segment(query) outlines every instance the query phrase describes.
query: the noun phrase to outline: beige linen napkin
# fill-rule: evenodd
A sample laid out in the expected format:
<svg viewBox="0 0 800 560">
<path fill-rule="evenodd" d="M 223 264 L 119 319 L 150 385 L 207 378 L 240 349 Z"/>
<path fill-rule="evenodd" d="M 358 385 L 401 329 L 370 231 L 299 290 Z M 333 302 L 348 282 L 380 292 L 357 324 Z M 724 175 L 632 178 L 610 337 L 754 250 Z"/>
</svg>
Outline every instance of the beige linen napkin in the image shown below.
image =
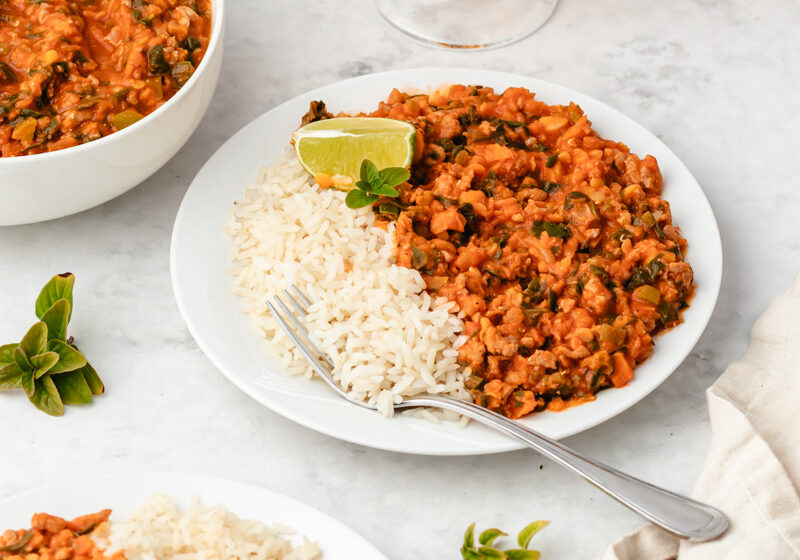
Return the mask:
<svg viewBox="0 0 800 560">
<path fill-rule="evenodd" d="M 800 276 L 790 291 L 774 300 L 752 329 L 750 347 L 740 361 L 732 364 L 707 392 L 712 431 L 711 447 L 693 493 L 694 498 L 718 507 L 728 515 L 731 524 L 727 533 L 715 541 L 704 543 L 681 541 L 652 526 L 647 526 L 611 545 L 603 560 L 715 560 L 720 559 L 779 560 L 800 558 L 800 380 Z"/>
</svg>

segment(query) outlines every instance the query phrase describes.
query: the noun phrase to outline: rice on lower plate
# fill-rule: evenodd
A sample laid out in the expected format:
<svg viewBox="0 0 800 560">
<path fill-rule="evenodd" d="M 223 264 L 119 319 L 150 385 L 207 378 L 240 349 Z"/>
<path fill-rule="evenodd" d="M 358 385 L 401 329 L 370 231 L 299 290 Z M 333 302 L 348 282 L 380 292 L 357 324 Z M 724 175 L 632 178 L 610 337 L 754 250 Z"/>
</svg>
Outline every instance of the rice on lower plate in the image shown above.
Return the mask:
<svg viewBox="0 0 800 560">
<path fill-rule="evenodd" d="M 293 544 L 289 537 L 295 532 L 291 528 L 279 526 L 268 526 L 258 521 L 241 519 L 221 506 L 207 507 L 195 500 L 184 512 L 180 511 L 171 497 L 157 494 L 152 496 L 125 521 L 114 521 L 107 536 L 95 538 L 109 555 L 122 550 L 128 560 L 316 560 L 322 556 L 318 545 L 304 538 L 302 544 Z"/>
<path fill-rule="evenodd" d="M 292 153 L 287 151 L 271 166 L 261 169 L 256 183 L 245 186 L 244 197 L 231 209 L 225 230 L 233 239 L 231 275 L 235 278 L 234 292 L 243 299 L 243 307 L 259 333 L 269 341 L 270 347 L 284 369 L 291 374 L 312 377 L 311 368 L 268 312 L 265 301 L 294 282 L 313 301 L 306 323 L 321 348 L 327 352 L 335 366 L 335 376 L 351 397 L 377 406 L 382 415 L 391 416 L 394 404 L 406 397 L 428 392 L 471 398 L 463 383 L 469 372 L 457 364 L 457 349 L 463 342 L 463 322 L 449 311 L 452 303 L 431 298 L 418 271 L 394 265 L 392 250 L 392 231 L 374 227 L 374 216 L 368 207 L 354 211 L 344 204 L 345 193 L 330 189 L 320 190 Z"/>
</svg>

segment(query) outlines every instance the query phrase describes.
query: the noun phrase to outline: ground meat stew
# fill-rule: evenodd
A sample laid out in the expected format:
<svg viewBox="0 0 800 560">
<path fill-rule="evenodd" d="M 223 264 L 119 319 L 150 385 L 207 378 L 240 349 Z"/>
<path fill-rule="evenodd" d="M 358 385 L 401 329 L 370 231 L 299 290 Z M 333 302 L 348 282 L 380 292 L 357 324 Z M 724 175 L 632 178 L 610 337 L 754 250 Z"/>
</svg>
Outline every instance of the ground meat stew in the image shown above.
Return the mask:
<svg viewBox="0 0 800 560">
<path fill-rule="evenodd" d="M 0 559 L 5 560 L 102 560 L 107 558 L 89 535 L 93 531 L 103 529 L 112 511 L 107 509 L 96 513 L 81 516 L 69 521 L 49 514 L 39 513 L 33 515 L 30 529 L 7 530 L 0 537 Z M 112 560 L 125 560 L 124 554 L 118 553 L 112 556 Z"/>
<path fill-rule="evenodd" d="M 545 409 L 556 410 L 593 399 L 600 389 L 625 386 L 633 377 L 633 366 L 647 359 L 653 349 L 653 335 L 678 324 L 694 290 L 692 267 L 683 259 L 688 244 L 673 224 L 669 204 L 661 198 L 662 178 L 655 157 L 637 158 L 624 144 L 599 137 L 578 105 L 546 105 L 524 88 L 509 88 L 501 95 L 486 87 L 456 85 L 434 95 L 411 95 L 394 90 L 371 116 L 406 120 L 417 127 L 417 151 L 410 181 L 400 187 L 400 199 L 383 198 L 373 207 L 385 220 L 396 220 L 397 263 L 420 271 L 431 293 L 454 300 L 465 315 L 467 341 L 459 350 L 459 359 L 474 372 L 467 385 L 478 403 L 514 418 Z"/>
<path fill-rule="evenodd" d="M 136 122 L 168 100 L 190 77 L 206 52 L 211 28 L 211 0 L 0 0 L 0 148 L 3 157 L 32 154 L 66 148 L 105 136 Z"/>
</svg>

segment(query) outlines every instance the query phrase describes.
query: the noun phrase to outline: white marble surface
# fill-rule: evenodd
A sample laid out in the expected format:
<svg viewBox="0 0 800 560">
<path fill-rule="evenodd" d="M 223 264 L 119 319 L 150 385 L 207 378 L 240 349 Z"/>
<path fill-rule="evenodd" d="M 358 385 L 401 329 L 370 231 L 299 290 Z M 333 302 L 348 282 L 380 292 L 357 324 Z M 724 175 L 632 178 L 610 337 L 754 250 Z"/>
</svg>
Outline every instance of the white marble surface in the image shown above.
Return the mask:
<svg viewBox="0 0 800 560">
<path fill-rule="evenodd" d="M 229 0 L 225 61 L 220 85 L 204 121 L 184 149 L 154 176 L 130 193 L 100 207 L 59 221 L 0 230 L 0 343 L 18 339 L 33 319 L 33 300 L 41 285 L 54 273 L 70 270 L 78 275 L 72 333 L 105 379 L 108 391 L 91 406 L 71 409 L 57 420 L 35 411 L 20 394 L 0 394 L 0 498 L 64 477 L 145 469 L 199 472 L 254 483 L 310 502 L 356 529 L 392 558 L 456 558 L 463 529 L 472 521 L 513 531 L 535 518 L 551 519 L 554 523 L 536 539 L 546 558 L 596 559 L 611 541 L 641 525 L 636 516 L 562 469 L 526 451 L 471 458 L 430 458 L 381 452 L 344 443 L 297 426 L 258 405 L 216 372 L 191 339 L 174 304 L 169 277 L 168 252 L 172 222 L 185 189 L 202 164 L 227 137 L 262 112 L 310 88 L 371 71 L 437 65 L 457 65 L 513 71 L 569 86 L 609 103 L 654 131 L 684 160 L 704 188 L 716 212 L 723 238 L 725 269 L 720 299 L 709 328 L 689 358 L 660 389 L 621 416 L 566 442 L 631 473 L 687 493 L 702 464 L 709 434 L 703 391 L 746 347 L 749 329 L 771 298 L 787 288 L 800 269 L 798 149 L 800 9 L 794 0 L 764 2 L 708 0 L 665 2 L 563 0 L 548 25 L 522 43 L 494 51 L 465 53 L 432 50 L 407 41 L 383 22 L 370 1 Z"/>
</svg>

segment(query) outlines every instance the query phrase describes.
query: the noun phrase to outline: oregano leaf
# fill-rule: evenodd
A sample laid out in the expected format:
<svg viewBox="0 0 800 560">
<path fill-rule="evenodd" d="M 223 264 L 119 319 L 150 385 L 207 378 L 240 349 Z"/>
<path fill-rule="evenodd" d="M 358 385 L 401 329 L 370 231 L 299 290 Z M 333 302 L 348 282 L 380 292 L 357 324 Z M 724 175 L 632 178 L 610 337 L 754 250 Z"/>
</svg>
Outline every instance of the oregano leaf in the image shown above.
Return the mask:
<svg viewBox="0 0 800 560">
<path fill-rule="evenodd" d="M 55 384 L 63 404 L 73 405 L 86 404 L 90 403 L 92 399 L 92 392 L 81 370 L 76 370 L 52 377 Z"/>
<path fill-rule="evenodd" d="M 20 379 L 20 383 L 21 387 L 29 398 L 33 394 L 35 389 L 35 380 L 34 376 L 33 371 L 29 370 L 23 370 Z"/>
<path fill-rule="evenodd" d="M 46 375 L 40 379 L 35 381 L 35 388 L 29 399 L 37 408 L 50 415 L 55 416 L 59 416 L 63 415 L 63 403 L 54 382 L 50 376 Z"/>
<path fill-rule="evenodd" d="M 19 348 L 24 352 L 25 356 L 29 358 L 47 351 L 47 346 L 48 330 L 47 326 L 44 322 L 40 321 L 32 326 L 25 335 L 19 344 Z"/>
<path fill-rule="evenodd" d="M 0 369 L 0 391 L 22 388 L 22 376 L 24 372 L 14 363 L 9 363 Z"/>
<path fill-rule="evenodd" d="M 394 187 L 406 181 L 410 178 L 410 173 L 407 169 L 400 167 L 390 167 L 382 170 L 378 173 L 384 186 Z"/>
<path fill-rule="evenodd" d="M 17 346 L 14 350 L 13 354 L 14 362 L 18 367 L 24 371 L 31 370 L 31 365 L 28 358 L 26 354 L 21 347 Z"/>
<path fill-rule="evenodd" d="M 29 358 L 29 360 L 34 370 L 34 378 L 38 379 L 59 362 L 59 353 L 48 351 Z"/>
<path fill-rule="evenodd" d="M 68 321 L 70 315 L 71 307 L 67 299 L 61 298 L 55 302 L 52 306 L 45 311 L 41 318 L 42 322 L 46 324 L 48 332 L 47 336 L 48 340 L 53 339 L 66 340 L 66 336 Z"/>
<path fill-rule="evenodd" d="M 500 536 L 507 536 L 506 533 L 496 528 L 491 528 L 483 531 L 479 536 L 479 540 L 480 544 L 485 545 L 490 545 Z"/>
<path fill-rule="evenodd" d="M 361 208 L 369 205 L 378 200 L 378 196 L 366 193 L 365 191 L 353 189 L 347 193 L 345 201 L 347 206 L 351 208 Z"/>
<path fill-rule="evenodd" d="M 42 289 L 36 301 L 35 308 L 36 316 L 41 319 L 45 312 L 57 301 L 62 298 L 67 300 L 70 305 L 70 312 L 68 315 L 68 322 L 71 317 L 71 310 L 73 306 L 72 294 L 75 278 L 72 273 L 63 273 L 53 277 Z"/>
<path fill-rule="evenodd" d="M 85 366 L 87 362 L 83 354 L 65 342 L 57 339 L 53 339 L 48 344 L 48 350 L 55 352 L 59 355 L 59 361 L 47 372 L 52 375 L 76 370 Z"/>
<path fill-rule="evenodd" d="M 13 358 L 14 350 L 17 348 L 18 344 L 8 344 L 0 346 L 0 368 L 6 365 L 14 362 L 14 356 Z"/>
<path fill-rule="evenodd" d="M 376 195 L 394 197 L 398 196 L 399 192 L 393 188 L 389 186 L 385 185 L 381 185 L 380 187 L 372 190 L 371 193 Z"/>
<path fill-rule="evenodd" d="M 482 546 L 478 548 L 478 552 L 483 555 L 484 558 L 488 559 L 503 560 L 507 560 L 506 554 L 498 549 L 486 546 Z"/>
<path fill-rule="evenodd" d="M 80 371 L 83 375 L 93 395 L 99 395 L 104 393 L 104 385 L 101 379 L 91 364 L 88 361 L 83 367 L 75 371 Z M 80 351 L 77 346 L 73 344 L 72 347 L 77 350 Z"/>
<path fill-rule="evenodd" d="M 360 176 L 361 180 L 367 183 L 374 188 L 378 186 L 382 183 L 380 175 L 374 163 L 368 159 L 364 159 L 361 164 L 360 171 Z"/>
<path fill-rule="evenodd" d="M 475 523 L 472 523 L 467 529 L 465 533 L 463 542 L 462 551 L 474 549 L 474 535 Z"/>
<path fill-rule="evenodd" d="M 537 533 L 547 526 L 551 522 L 540 520 L 532 523 L 522 529 L 518 535 L 518 543 L 521 548 L 527 549 L 531 539 Z"/>
<path fill-rule="evenodd" d="M 541 556 L 540 551 L 523 549 L 510 549 L 505 551 L 508 560 L 539 560 Z"/>
</svg>

